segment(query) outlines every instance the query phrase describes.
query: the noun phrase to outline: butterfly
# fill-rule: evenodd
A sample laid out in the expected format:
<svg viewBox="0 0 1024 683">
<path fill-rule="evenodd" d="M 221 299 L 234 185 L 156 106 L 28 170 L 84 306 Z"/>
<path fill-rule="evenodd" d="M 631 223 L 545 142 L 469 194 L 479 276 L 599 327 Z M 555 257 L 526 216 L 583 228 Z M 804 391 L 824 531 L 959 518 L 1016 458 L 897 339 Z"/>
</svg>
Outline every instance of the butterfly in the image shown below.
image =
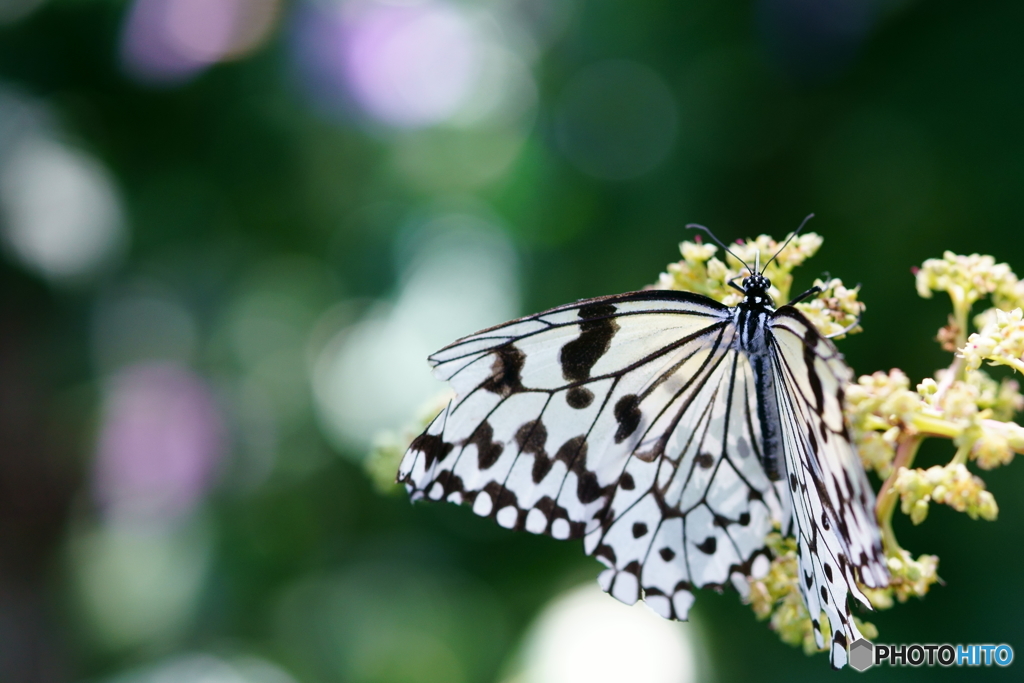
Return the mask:
<svg viewBox="0 0 1024 683">
<path fill-rule="evenodd" d="M 745 587 L 747 577 L 763 577 L 771 565 L 765 537 L 777 526 L 796 538 L 800 587 L 819 649 L 826 643 L 820 618 L 827 619 L 832 667 L 846 664 L 849 644 L 861 638 L 847 602 L 850 595 L 871 608 L 858 583 L 878 588 L 889 584 L 870 487 L 843 417 L 844 389 L 853 374 L 830 339 L 823 336 L 793 304 L 820 292 L 816 287 L 775 309 L 759 256 L 739 286 L 743 299 L 733 307 L 689 291 L 646 290 L 579 301 L 486 329 L 452 343 L 429 358 L 437 378 L 448 381 L 457 395 L 405 452 L 397 474 L 412 498 L 461 503 L 504 527 L 567 539 L 583 538 L 584 550 L 608 567 L 598 577 L 601 588 L 626 604 L 643 600 L 664 618 L 686 620 L 696 588 Z"/>
</svg>

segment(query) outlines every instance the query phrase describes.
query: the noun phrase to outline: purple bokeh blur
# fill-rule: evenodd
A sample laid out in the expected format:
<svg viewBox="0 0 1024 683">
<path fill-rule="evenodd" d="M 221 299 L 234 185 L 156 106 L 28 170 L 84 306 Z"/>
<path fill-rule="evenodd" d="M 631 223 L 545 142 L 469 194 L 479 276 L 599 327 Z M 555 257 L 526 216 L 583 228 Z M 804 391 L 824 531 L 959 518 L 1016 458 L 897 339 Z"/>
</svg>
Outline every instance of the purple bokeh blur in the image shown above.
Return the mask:
<svg viewBox="0 0 1024 683">
<path fill-rule="evenodd" d="M 136 0 L 127 14 L 122 36 L 121 55 L 125 70 L 136 79 L 149 84 L 175 85 L 187 81 L 214 63 L 250 51 L 267 38 L 277 13 L 278 0 Z"/>
<path fill-rule="evenodd" d="M 214 482 L 226 447 L 226 430 L 222 414 L 207 383 L 179 363 L 147 362 L 127 367 L 117 374 L 108 385 L 94 469 L 94 495 L 105 517 L 116 520 L 156 521 L 180 517 L 194 509 Z"/>
<path fill-rule="evenodd" d="M 388 125 L 403 128 L 419 128 L 439 123 L 450 117 L 469 96 L 479 76 L 480 51 L 479 36 L 469 17 L 454 6 L 429 0 L 418 4 L 400 5 L 377 2 L 356 2 L 327 7 L 310 5 L 299 11 L 293 24 L 292 47 L 304 88 L 317 103 L 329 109 L 343 108 L 351 100 L 367 115 Z"/>
</svg>

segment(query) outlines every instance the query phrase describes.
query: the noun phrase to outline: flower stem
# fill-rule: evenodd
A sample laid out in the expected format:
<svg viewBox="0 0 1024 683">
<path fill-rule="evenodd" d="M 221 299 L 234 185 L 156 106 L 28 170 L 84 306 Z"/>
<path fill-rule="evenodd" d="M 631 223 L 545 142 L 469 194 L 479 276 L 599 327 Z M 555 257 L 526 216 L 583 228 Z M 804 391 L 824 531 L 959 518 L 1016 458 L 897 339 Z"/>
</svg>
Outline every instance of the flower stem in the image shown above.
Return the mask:
<svg viewBox="0 0 1024 683">
<path fill-rule="evenodd" d="M 891 473 L 880 489 L 876 506 L 876 515 L 882 531 L 883 548 L 887 556 L 900 556 L 902 549 L 896 539 L 892 526 L 892 518 L 900 492 L 894 489 L 894 482 L 901 469 L 907 468 L 911 466 L 924 437 L 919 435 L 906 436 L 899 442 L 893 462 Z"/>
<path fill-rule="evenodd" d="M 959 447 L 953 458 L 949 463 L 953 465 L 965 465 L 976 440 L 972 438 L 965 438 Z"/>
<path fill-rule="evenodd" d="M 1013 358 L 1004 358 L 999 360 L 998 364 L 1002 364 L 1010 367 L 1016 371 L 1024 374 L 1024 362 L 1019 359 Z"/>
<path fill-rule="evenodd" d="M 962 296 L 958 297 L 953 297 L 954 313 L 957 325 L 957 334 L 956 349 L 962 349 L 966 347 L 968 336 L 968 320 L 971 307 L 971 301 L 964 301 Z M 963 381 L 966 377 L 966 364 L 962 362 L 958 356 L 954 356 L 953 364 L 950 369 L 952 374 L 956 380 Z"/>
<path fill-rule="evenodd" d="M 963 426 L 946 419 L 924 413 L 914 414 L 909 424 L 914 428 L 916 434 L 923 436 L 936 436 L 953 439 L 959 437 L 964 430 Z"/>
</svg>

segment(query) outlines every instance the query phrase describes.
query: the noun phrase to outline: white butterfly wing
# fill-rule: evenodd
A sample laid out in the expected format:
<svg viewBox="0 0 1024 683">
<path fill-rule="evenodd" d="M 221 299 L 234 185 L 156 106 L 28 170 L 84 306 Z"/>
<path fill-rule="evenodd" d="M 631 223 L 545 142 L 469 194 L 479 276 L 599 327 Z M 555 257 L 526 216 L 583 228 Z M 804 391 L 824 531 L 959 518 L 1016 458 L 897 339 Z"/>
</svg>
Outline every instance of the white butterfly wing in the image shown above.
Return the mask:
<svg viewBox="0 0 1024 683">
<path fill-rule="evenodd" d="M 610 567 L 600 577 L 602 587 L 624 602 L 634 603 L 643 589 L 648 603 L 663 616 L 684 619 L 693 598 L 690 587 L 722 586 L 733 574 L 768 568 L 764 539 L 781 512 L 777 497 L 758 460 L 760 437 L 752 372 L 746 357 L 737 351 L 730 309 L 705 297 L 683 292 L 647 291 L 584 301 L 501 325 L 460 340 L 432 356 L 436 375 L 451 382 L 457 397 L 411 446 L 398 473 L 413 497 L 471 504 L 477 514 L 493 517 L 503 526 L 564 538 L 585 537 L 584 549 Z"/>
<path fill-rule="evenodd" d="M 813 622 L 818 647 L 824 644 L 818 619 L 824 610 L 833 634 L 831 661 L 837 669 L 846 663 L 848 645 L 861 636 L 853 621 L 847 598 L 851 594 L 870 608 L 869 602 L 857 586 L 858 581 L 870 587 L 883 587 L 889 583 L 874 511 L 874 496 L 848 432 L 843 413 L 843 391 L 853 375 L 832 342 L 824 338 L 798 310 L 788 306 L 778 309 L 770 321 L 770 349 L 776 374 L 775 388 L 781 417 L 787 487 L 792 497 L 793 525 L 798 544 L 801 590 Z"/>
</svg>

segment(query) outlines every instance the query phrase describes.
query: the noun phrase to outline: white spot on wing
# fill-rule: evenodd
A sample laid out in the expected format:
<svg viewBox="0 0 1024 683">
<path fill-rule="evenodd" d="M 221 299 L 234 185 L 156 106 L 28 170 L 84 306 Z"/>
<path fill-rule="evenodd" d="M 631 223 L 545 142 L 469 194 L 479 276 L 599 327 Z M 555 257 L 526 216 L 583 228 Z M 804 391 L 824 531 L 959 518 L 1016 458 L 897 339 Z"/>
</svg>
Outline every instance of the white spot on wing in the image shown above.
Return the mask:
<svg viewBox="0 0 1024 683">
<path fill-rule="evenodd" d="M 547 523 L 547 517 L 538 509 L 532 508 L 527 515 L 525 523 L 525 528 L 532 533 L 541 533 L 546 529 Z"/>
<path fill-rule="evenodd" d="M 512 528 L 515 524 L 518 518 L 518 509 L 513 506 L 506 506 L 498 511 L 496 518 L 499 525 L 505 528 Z"/>
<path fill-rule="evenodd" d="M 695 599 L 692 593 L 686 590 L 680 590 L 673 595 L 672 602 L 678 619 L 683 620 L 687 619 L 689 610 Z"/>
<path fill-rule="evenodd" d="M 763 555 L 758 555 L 752 564 L 751 571 L 751 577 L 755 579 L 760 579 L 766 577 L 770 569 L 770 562 L 767 557 Z"/>
<path fill-rule="evenodd" d="M 568 538 L 570 533 L 570 526 L 568 521 L 562 518 L 558 518 L 552 523 L 551 536 L 559 540 L 564 540 Z"/>
<path fill-rule="evenodd" d="M 481 516 L 486 516 L 490 514 L 493 508 L 493 502 L 491 496 L 486 492 L 481 491 L 477 496 L 474 502 L 473 509 L 474 513 Z"/>
</svg>

